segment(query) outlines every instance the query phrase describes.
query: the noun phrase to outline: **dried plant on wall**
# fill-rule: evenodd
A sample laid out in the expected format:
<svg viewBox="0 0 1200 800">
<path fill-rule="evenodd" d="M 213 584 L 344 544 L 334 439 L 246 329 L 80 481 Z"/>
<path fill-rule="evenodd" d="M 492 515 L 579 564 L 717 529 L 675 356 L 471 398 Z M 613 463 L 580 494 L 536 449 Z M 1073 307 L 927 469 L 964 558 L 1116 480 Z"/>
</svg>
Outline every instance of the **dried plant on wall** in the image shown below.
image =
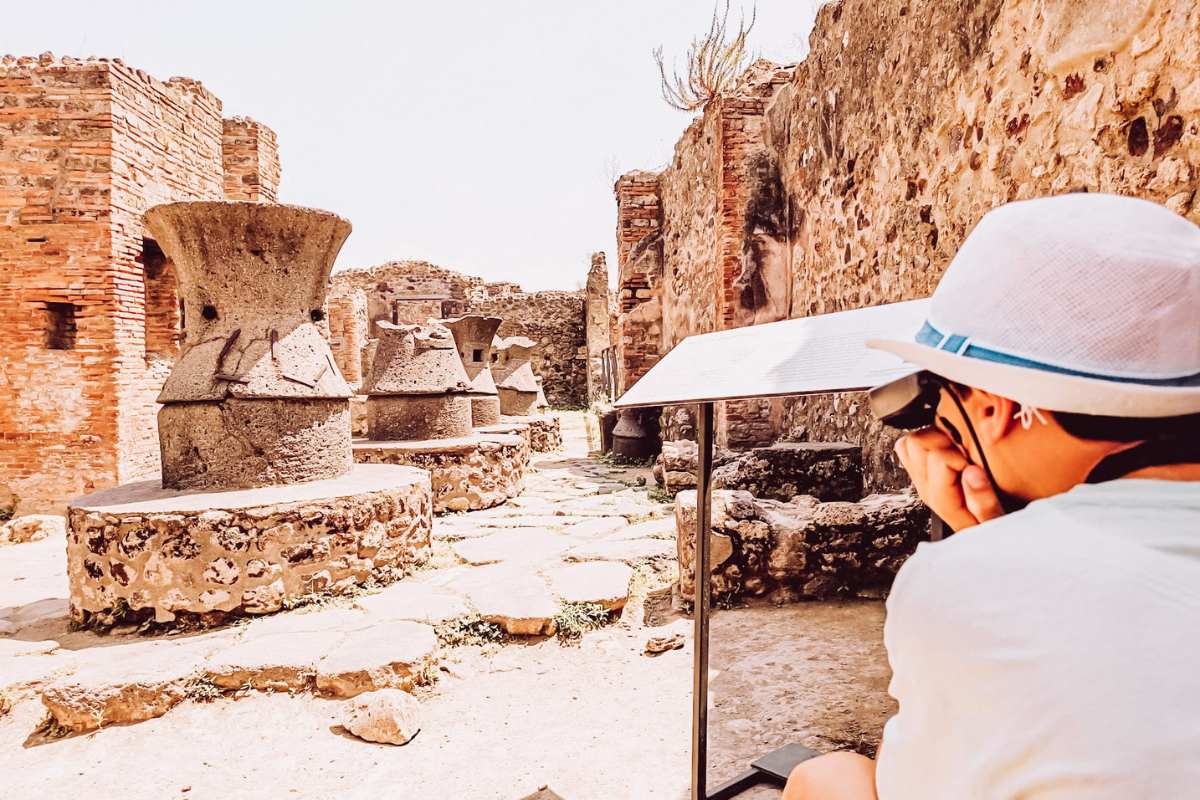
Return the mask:
<svg viewBox="0 0 1200 800">
<path fill-rule="evenodd" d="M 748 38 L 756 22 L 756 7 L 753 7 L 748 24 L 743 14 L 735 32 L 730 33 L 728 24 L 730 9 L 729 0 L 725 0 L 723 12 L 719 4 L 715 7 L 708 32 L 702 37 L 693 40 L 688 50 L 686 75 L 681 75 L 675 70 L 671 76 L 667 74 L 662 47 L 656 48 L 653 55 L 660 72 L 662 94 L 666 102 L 675 109 L 690 112 L 701 109 L 712 99 L 733 85 L 753 58 L 747 47 Z"/>
</svg>

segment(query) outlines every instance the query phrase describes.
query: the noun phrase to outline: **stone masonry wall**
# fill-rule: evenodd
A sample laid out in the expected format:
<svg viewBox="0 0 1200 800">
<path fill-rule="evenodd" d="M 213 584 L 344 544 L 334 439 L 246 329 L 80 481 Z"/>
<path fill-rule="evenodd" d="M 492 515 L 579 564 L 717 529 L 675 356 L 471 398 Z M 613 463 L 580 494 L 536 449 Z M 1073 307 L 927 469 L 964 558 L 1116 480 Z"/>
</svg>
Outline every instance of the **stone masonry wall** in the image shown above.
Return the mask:
<svg viewBox="0 0 1200 800">
<path fill-rule="evenodd" d="M 805 221 L 793 241 L 793 317 L 927 296 L 970 229 L 986 211 L 1007 201 L 1078 190 L 1131 194 L 1159 202 L 1200 224 L 1200 4 L 1192 0 L 1171 3 L 1139 0 L 1030 1 L 919 4 L 847 0 L 820 13 L 810 55 L 772 108 L 768 138 L 793 215 Z M 861 402 L 850 397 L 792 404 L 789 420 L 814 438 L 847 438 L 864 443 L 882 489 L 904 481 L 890 457 L 891 438 L 869 419 Z"/>
<path fill-rule="evenodd" d="M 69 497 L 158 471 L 155 397 L 177 351 L 180 319 L 174 268 L 142 228 L 141 215 L 149 206 L 166 201 L 223 198 L 221 102 L 197 82 L 182 78 L 160 81 L 117 60 L 58 58 L 50 55 L 0 59 L 0 333 L 6 345 L 0 359 L 0 507 L 16 506 L 18 513 L 61 510 Z"/>
</svg>

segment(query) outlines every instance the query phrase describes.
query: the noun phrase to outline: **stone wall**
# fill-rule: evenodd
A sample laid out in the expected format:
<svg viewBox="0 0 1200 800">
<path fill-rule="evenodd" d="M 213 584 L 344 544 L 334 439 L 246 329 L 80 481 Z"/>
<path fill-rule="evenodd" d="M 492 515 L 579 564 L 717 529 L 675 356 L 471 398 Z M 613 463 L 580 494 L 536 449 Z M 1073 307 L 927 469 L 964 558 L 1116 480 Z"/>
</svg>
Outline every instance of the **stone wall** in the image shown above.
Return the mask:
<svg viewBox="0 0 1200 800">
<path fill-rule="evenodd" d="M 691 333 L 928 296 L 971 226 L 988 210 L 1007 201 L 1070 191 L 1103 191 L 1145 196 L 1200 223 L 1200 5 L 1194 0 L 983 0 L 977 3 L 844 0 L 822 7 L 811 35 L 809 57 L 786 74 L 759 67 L 759 74 L 772 76 L 758 106 L 745 109 L 739 149 L 724 150 L 718 120 L 730 99 L 717 98 L 681 137 L 673 163 L 660 176 L 664 241 L 663 327 L 668 347 Z M 778 402 L 765 411 L 773 422 L 760 428 L 798 439 L 862 442 L 870 490 L 894 489 L 905 481 L 890 454 L 892 437 L 869 418 L 860 397 Z M 722 172 L 722 159 L 741 160 L 741 169 Z M 740 276 L 734 255 L 744 253 Z"/>
<path fill-rule="evenodd" d="M 532 354 L 532 366 L 536 375 L 542 378 L 547 401 L 554 407 L 579 407 L 587 404 L 587 348 L 584 293 L 577 291 L 543 291 L 539 292 L 506 294 L 496 298 L 485 297 L 472 300 L 467 307 L 470 312 L 499 317 L 503 319 L 497 335 L 501 337 L 524 336 L 536 342 Z"/>
<path fill-rule="evenodd" d="M 0 508 L 15 504 L 19 513 L 62 510 L 68 497 L 158 471 L 155 398 L 178 347 L 179 312 L 173 266 L 144 231 L 140 216 L 149 206 L 166 201 L 223 198 L 221 102 L 199 83 L 181 77 L 162 82 L 117 60 L 82 60 L 43 56 L 0 59 L 0 334 L 6 345 L 0 360 Z"/>
</svg>

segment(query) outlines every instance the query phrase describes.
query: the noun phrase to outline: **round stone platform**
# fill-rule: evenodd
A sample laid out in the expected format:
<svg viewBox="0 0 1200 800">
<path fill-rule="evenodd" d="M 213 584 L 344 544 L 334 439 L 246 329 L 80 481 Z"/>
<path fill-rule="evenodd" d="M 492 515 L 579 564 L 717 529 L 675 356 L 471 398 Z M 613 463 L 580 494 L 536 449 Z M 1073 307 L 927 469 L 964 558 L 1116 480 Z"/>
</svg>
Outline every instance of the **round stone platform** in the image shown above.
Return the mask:
<svg viewBox="0 0 1200 800">
<path fill-rule="evenodd" d="M 432 479 L 433 510 L 437 512 L 476 510 L 496 506 L 521 493 L 529 460 L 529 447 L 525 439 L 518 435 L 477 433 L 470 436 L 451 439 L 411 441 L 389 441 L 355 440 L 353 447 L 355 462 L 414 466 L 428 470 Z"/>
<path fill-rule="evenodd" d="M 275 612 L 294 599 L 317 592 L 338 592 L 366 582 L 391 582 L 429 558 L 432 521 L 430 477 L 422 470 L 395 466 L 356 464 L 350 473 L 338 478 L 297 484 L 230 491 L 191 492 L 163 489 L 157 480 L 131 483 L 77 498 L 69 503 L 67 551 L 71 617 L 79 624 L 137 622 L 152 616 L 159 622 L 171 622 L 181 615 L 215 623 L 228 616 Z"/>
<path fill-rule="evenodd" d="M 517 434 L 525 438 L 532 452 L 552 452 L 562 447 L 561 421 L 556 415 L 545 415 L 515 416 L 504 416 L 498 424 L 477 428 L 478 432 L 488 434 Z"/>
</svg>

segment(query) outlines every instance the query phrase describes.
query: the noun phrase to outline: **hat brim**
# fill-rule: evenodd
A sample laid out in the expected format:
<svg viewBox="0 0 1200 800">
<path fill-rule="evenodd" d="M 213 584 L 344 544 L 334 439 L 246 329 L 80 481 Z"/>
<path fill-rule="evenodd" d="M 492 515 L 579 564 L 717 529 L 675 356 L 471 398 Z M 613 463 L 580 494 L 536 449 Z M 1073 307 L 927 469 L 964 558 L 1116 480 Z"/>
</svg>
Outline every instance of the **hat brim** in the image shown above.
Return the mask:
<svg viewBox="0 0 1200 800">
<path fill-rule="evenodd" d="M 1063 374 L 969 357 L 909 341 L 872 339 L 867 341 L 867 347 L 893 353 L 909 363 L 947 379 L 999 395 L 1043 410 L 1107 416 L 1139 418 L 1160 418 L 1200 413 L 1200 387 L 1169 387 L 1114 381 Z"/>
</svg>

